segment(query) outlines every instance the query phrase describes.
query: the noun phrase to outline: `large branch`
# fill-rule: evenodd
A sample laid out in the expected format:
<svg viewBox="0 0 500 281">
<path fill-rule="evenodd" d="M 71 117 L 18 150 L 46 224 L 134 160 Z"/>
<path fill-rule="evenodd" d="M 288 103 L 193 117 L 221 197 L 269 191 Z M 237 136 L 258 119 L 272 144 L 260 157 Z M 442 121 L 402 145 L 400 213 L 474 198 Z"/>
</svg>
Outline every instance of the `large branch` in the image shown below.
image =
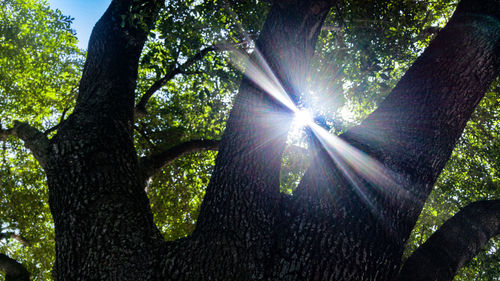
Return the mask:
<svg viewBox="0 0 500 281">
<path fill-rule="evenodd" d="M 336 261 L 341 261 L 345 267 L 354 267 L 369 273 L 364 280 L 394 276 L 396 269 L 390 266 L 399 263 L 406 242 L 437 177 L 443 168 L 474 109 L 499 73 L 500 67 L 500 3 L 496 0 L 463 0 L 449 22 L 410 68 L 390 94 L 366 120 L 340 137 L 320 138 L 324 145 L 305 174 L 295 193 L 290 209 L 292 220 L 283 222 L 285 236 L 294 234 L 298 237 L 312 237 L 322 243 L 321 249 L 311 254 L 309 270 L 314 271 L 314 264 L 327 264 L 334 269 Z M 300 250 L 297 241 L 290 237 L 286 251 Z M 343 249 L 355 249 L 360 247 L 367 249 L 347 256 Z M 338 234 L 345 236 L 342 243 L 336 243 Z"/>
<path fill-rule="evenodd" d="M 192 140 L 178 144 L 165 150 L 159 151 L 148 156 L 142 157 L 140 161 L 141 168 L 145 177 L 148 178 L 154 175 L 158 171 L 165 166 L 175 160 L 189 153 L 206 150 L 217 150 L 219 145 L 219 140 L 205 140 L 199 139 L 197 140 Z"/>
<path fill-rule="evenodd" d="M 288 131 L 293 118 L 291 110 L 280 101 L 280 97 L 290 102 L 296 101 L 305 89 L 304 84 L 309 71 L 309 67 L 321 26 L 331 6 L 328 1 L 280 1 L 272 6 L 257 41 L 254 53 L 249 57 L 246 72 L 227 122 L 227 126 L 222 138 L 216 163 L 199 215 L 195 233 L 224 230 L 228 233 L 236 233 L 242 237 L 246 235 L 254 237 L 271 236 L 274 211 L 279 203 L 279 178 L 282 154 L 285 147 Z M 262 240 L 260 248 L 268 248 L 267 241 Z M 242 223 L 234 224 L 235 218 Z"/>
<path fill-rule="evenodd" d="M 493 200 L 489 201 L 481 201 L 470 204 L 461 210 L 446 222 L 421 246 L 408 258 L 403 267 L 397 281 L 425 281 L 429 280 L 440 281 L 451 281 L 461 267 L 470 261 L 486 244 L 490 238 L 500 234 L 500 200 Z"/>
<path fill-rule="evenodd" d="M 138 64 L 140 55 L 150 29 L 153 25 L 158 12 L 164 1 L 156 0 L 126 0 L 120 1 L 114 0 L 104 14 L 94 27 L 89 42 L 87 58 L 80 83 L 79 93 L 73 115 L 83 113 L 89 116 L 112 118 L 116 120 L 132 120 L 134 105 L 134 93 L 136 86 Z"/>
<path fill-rule="evenodd" d="M 186 70 L 194 64 L 202 59 L 209 53 L 216 50 L 223 51 L 241 44 L 218 43 L 204 48 L 190 57 L 181 65 L 177 65 L 177 61 L 171 64 L 168 68 L 168 72 L 161 78 L 153 83 L 140 99 L 135 108 L 136 114 L 146 114 L 146 105 L 151 96 L 156 92 L 169 81 L 175 77 L 176 75 L 186 73 Z"/>
<path fill-rule="evenodd" d="M 12 136 L 16 137 L 24 141 L 26 148 L 30 149 L 36 159 L 40 164 L 44 168 L 46 168 L 48 157 L 49 146 L 49 142 L 47 138 L 44 133 L 24 122 L 14 121 L 14 124 L 12 128 L 4 130 L 0 129 L 0 140 L 5 141 L 7 137 Z"/>
<path fill-rule="evenodd" d="M 4 254 L 0 253 L 0 270 L 2 270 L 5 274 L 5 281 L 29 281 L 30 279 L 30 274 L 26 268 L 21 264 L 15 260 L 9 257 Z"/>
<path fill-rule="evenodd" d="M 376 206 L 376 212 L 383 213 L 387 211 L 386 218 L 399 224 L 402 235 L 406 237 L 410 232 L 437 177 L 443 168 L 474 109 L 500 71 L 500 5 L 498 1 L 484 0 L 477 2 L 470 0 L 462 0 L 446 27 L 436 37 L 425 51 L 413 64 L 390 94 L 368 118 L 342 136 L 344 143 L 328 153 L 325 151 L 305 175 L 297 193 L 307 200 L 316 202 L 335 194 L 335 209 L 355 213 L 359 208 L 356 202 L 364 201 L 367 209 Z M 330 166 L 331 173 L 325 173 L 325 165 Z M 344 146 L 343 150 L 337 150 L 340 146 Z"/>
</svg>

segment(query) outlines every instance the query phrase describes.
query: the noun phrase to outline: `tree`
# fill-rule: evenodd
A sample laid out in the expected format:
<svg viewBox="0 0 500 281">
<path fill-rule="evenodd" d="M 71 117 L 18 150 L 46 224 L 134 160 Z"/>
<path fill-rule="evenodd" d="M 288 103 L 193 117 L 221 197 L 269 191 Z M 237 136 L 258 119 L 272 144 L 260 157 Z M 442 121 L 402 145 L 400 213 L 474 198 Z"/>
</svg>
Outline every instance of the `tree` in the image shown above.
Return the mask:
<svg viewBox="0 0 500 281">
<path fill-rule="evenodd" d="M 133 141 L 134 118 L 145 107 L 134 110 L 137 74 L 141 50 L 161 8 L 162 1 L 113 1 L 93 30 L 75 107 L 71 115 L 57 126 L 57 132 L 50 138 L 26 123 L 17 123 L 10 129 L 2 130 L 2 136 L 14 136 L 24 141 L 44 170 L 48 181 L 50 207 L 55 222 L 56 258 L 55 273 L 58 280 L 150 280 L 163 279 L 186 280 L 416 280 L 450 280 L 459 268 L 491 237 L 499 232 L 498 200 L 479 202 L 464 209 L 451 219 L 409 258 L 398 275 L 405 243 L 432 188 L 473 110 L 499 73 L 500 6 L 498 1 L 484 0 L 480 3 L 463 0 L 448 23 L 385 99 L 359 126 L 349 129 L 338 138 L 330 136 L 313 123 L 309 123 L 311 144 L 315 157 L 292 196 L 280 193 L 279 180 L 282 156 L 291 119 L 301 100 L 319 32 L 331 7 L 341 5 L 333 1 L 285 1 L 273 3 L 255 45 L 257 50 L 251 58 L 264 70 L 271 69 L 275 76 L 261 76 L 272 88 L 264 87 L 249 74 L 243 79 L 221 141 L 215 166 L 193 234 L 186 238 L 166 243 L 155 225 L 145 190 L 149 176 L 173 156 L 167 150 L 138 157 Z M 465 219 L 479 234 L 462 240 L 446 239 L 442 237 L 463 238 L 472 232 L 460 227 Z M 436 258 L 435 262 L 423 263 L 429 257 Z M 422 271 L 431 274 L 417 279 Z M 249 70 L 261 71 L 250 63 Z M 446 242 L 445 250 L 435 251 Z M 272 97 L 268 93 L 289 95 Z"/>
</svg>

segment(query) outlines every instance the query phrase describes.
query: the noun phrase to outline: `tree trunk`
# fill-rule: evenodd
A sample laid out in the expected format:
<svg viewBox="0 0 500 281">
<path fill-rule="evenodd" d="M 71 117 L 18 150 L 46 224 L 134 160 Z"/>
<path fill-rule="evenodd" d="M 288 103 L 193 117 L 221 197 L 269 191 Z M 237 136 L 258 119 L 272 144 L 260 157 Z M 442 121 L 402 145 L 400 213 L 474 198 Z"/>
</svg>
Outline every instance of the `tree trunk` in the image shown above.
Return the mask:
<svg viewBox="0 0 500 281">
<path fill-rule="evenodd" d="M 144 187 L 144 177 L 132 143 L 133 104 L 138 61 L 148 30 L 163 1 L 114 0 L 94 29 L 75 110 L 50 141 L 45 166 L 49 187 L 50 204 L 56 231 L 56 275 L 59 280 L 391 280 L 396 277 L 405 243 L 426 198 L 472 111 L 499 71 L 500 5 L 495 0 L 462 1 L 449 24 L 416 62 L 387 99 L 365 122 L 342 137 L 345 143 L 338 141 L 345 151 L 323 146 L 292 199 L 279 193 L 279 172 L 292 112 L 249 78 L 243 80 L 220 145 L 216 166 L 204 200 L 195 232 L 190 237 L 172 242 L 164 242 L 154 223 Z M 334 1 L 277 1 L 272 7 L 256 46 L 261 55 L 253 55 L 255 60 L 264 59 L 269 67 L 267 81 L 274 81 L 273 88 L 291 96 L 292 103 L 297 101 L 323 20 Z M 377 174 L 368 176 L 362 169 L 372 163 Z M 361 162 L 354 162 L 344 156 L 346 152 L 363 158 Z"/>
<path fill-rule="evenodd" d="M 154 252 L 161 245 L 163 238 L 155 226 L 149 204 L 139 172 L 137 157 L 132 140 L 132 130 L 134 99 L 134 92 L 136 85 L 138 60 L 148 31 L 146 27 L 152 24 L 162 1 L 120 1 L 114 0 L 96 25 L 89 42 L 88 57 L 85 65 L 76 106 L 73 114 L 62 124 L 57 133 L 50 141 L 50 156 L 46 170 L 49 189 L 49 201 L 55 225 L 56 253 L 55 275 L 58 280 L 153 280 Z"/>
</svg>

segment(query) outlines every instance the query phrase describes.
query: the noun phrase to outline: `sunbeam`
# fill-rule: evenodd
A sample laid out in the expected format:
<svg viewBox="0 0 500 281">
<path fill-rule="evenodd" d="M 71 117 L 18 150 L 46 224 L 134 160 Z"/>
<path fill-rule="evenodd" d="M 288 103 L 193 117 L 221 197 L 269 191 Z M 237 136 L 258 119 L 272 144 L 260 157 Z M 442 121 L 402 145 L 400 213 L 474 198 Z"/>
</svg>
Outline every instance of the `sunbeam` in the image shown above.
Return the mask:
<svg viewBox="0 0 500 281">
<path fill-rule="evenodd" d="M 370 197 L 368 196 L 362 181 L 368 182 L 374 188 L 387 193 L 396 192 L 395 187 L 394 173 L 377 160 L 351 145 L 337 136 L 333 135 L 323 128 L 315 123 L 313 116 L 308 110 L 299 108 L 292 100 L 270 68 L 261 54 L 255 49 L 251 57 L 246 53 L 236 49 L 232 50 L 233 61 L 244 61 L 245 68 L 240 64 L 235 64 L 245 75 L 251 81 L 265 92 L 284 105 L 294 113 L 294 122 L 292 130 L 309 128 L 319 143 L 333 160 L 337 166 L 342 172 L 358 194 L 363 199 L 373 212 L 377 211 L 376 202 L 371 202 Z"/>
<path fill-rule="evenodd" d="M 303 110 L 296 109 L 298 110 L 294 111 L 294 123 L 295 123 L 297 127 L 302 128 L 307 127 L 313 124 L 314 124 L 314 120 L 313 115 L 311 112 L 306 109 L 301 109 Z"/>
</svg>

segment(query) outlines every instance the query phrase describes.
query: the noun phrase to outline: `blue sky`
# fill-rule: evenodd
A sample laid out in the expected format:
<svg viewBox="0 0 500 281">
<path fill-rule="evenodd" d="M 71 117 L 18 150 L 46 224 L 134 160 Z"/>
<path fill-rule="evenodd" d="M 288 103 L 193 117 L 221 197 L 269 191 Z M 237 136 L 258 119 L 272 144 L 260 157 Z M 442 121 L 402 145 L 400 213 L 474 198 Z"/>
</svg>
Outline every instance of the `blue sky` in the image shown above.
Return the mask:
<svg viewBox="0 0 500 281">
<path fill-rule="evenodd" d="M 97 21 L 102 15 L 111 2 L 111 0 L 47 0 L 51 7 L 52 8 L 61 10 L 64 15 L 69 15 L 74 18 L 72 28 L 76 30 L 77 36 L 79 40 L 78 46 L 82 49 L 87 49 L 88 41 L 93 27 Z"/>
</svg>

